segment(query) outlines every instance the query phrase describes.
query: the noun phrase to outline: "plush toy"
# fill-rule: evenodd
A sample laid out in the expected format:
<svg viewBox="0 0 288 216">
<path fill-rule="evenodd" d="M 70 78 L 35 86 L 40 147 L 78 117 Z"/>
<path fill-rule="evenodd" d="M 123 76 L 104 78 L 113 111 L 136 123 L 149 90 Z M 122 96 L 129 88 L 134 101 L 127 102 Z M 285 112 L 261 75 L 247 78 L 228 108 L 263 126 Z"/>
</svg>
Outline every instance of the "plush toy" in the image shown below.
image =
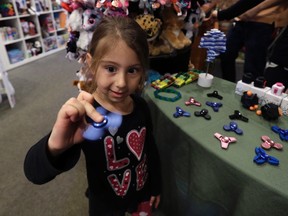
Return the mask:
<svg viewBox="0 0 288 216">
<path fill-rule="evenodd" d="M 141 14 L 135 17 L 135 21 L 137 22 L 146 33 L 147 35 L 148 41 L 152 41 L 153 40 L 159 35 L 161 28 L 162 23 L 160 19 L 159 18 L 155 18 L 154 15 L 150 14 Z"/>
<path fill-rule="evenodd" d="M 168 54 L 172 53 L 174 49 L 173 49 L 167 41 L 162 39 L 158 37 L 156 39 L 148 42 L 149 48 L 149 55 L 151 56 L 155 56 L 163 54 Z"/>
<path fill-rule="evenodd" d="M 158 18 L 155 18 L 154 15 L 150 14 L 141 14 L 135 17 L 136 21 L 147 34 L 148 39 L 149 51 L 149 55 L 152 56 L 156 56 L 162 54 L 167 54 L 172 52 L 173 50 L 167 41 L 164 40 L 158 37 L 161 32 L 162 21 Z"/>
<path fill-rule="evenodd" d="M 73 83 L 74 86 L 77 86 L 78 90 L 81 91 L 88 91 L 90 87 L 91 83 L 92 80 L 91 75 L 87 75 L 85 67 L 81 67 L 80 70 L 79 69 L 76 73 L 77 78 L 78 76 L 78 80 L 74 80 Z"/>
<path fill-rule="evenodd" d="M 101 12 L 94 9 L 87 9 L 83 12 L 82 17 L 82 24 L 79 38 L 77 42 L 77 47 L 85 51 L 89 50 L 88 49 L 88 46 L 92 38 L 93 34 L 94 31 L 102 18 L 102 16 Z"/>
<path fill-rule="evenodd" d="M 186 37 L 190 39 L 192 39 L 194 35 L 197 35 L 198 33 L 198 29 L 202 22 L 205 17 L 205 12 L 199 7 L 195 10 L 189 10 L 189 11 L 184 21 L 184 23 L 185 21 L 184 28 L 186 31 Z"/>
<path fill-rule="evenodd" d="M 160 37 L 163 39 L 168 41 L 173 48 L 177 49 L 181 49 L 191 44 L 191 40 L 185 36 L 185 35 L 182 30 L 184 26 L 184 22 L 183 19 L 180 19 L 175 12 L 172 7 L 165 7 L 162 12 L 163 28 L 162 33 Z"/>
</svg>

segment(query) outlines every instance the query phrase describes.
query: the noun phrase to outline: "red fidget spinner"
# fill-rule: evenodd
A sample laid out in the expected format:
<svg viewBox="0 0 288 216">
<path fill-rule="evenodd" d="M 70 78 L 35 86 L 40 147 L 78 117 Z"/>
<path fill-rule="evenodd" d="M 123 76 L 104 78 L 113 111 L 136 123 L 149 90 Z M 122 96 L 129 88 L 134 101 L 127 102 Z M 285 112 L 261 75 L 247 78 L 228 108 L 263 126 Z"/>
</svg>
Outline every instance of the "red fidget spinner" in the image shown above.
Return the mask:
<svg viewBox="0 0 288 216">
<path fill-rule="evenodd" d="M 188 101 L 185 102 L 185 104 L 186 106 L 191 105 L 199 106 L 200 108 L 201 104 L 201 103 L 197 101 L 192 97 L 190 97 Z"/>
</svg>

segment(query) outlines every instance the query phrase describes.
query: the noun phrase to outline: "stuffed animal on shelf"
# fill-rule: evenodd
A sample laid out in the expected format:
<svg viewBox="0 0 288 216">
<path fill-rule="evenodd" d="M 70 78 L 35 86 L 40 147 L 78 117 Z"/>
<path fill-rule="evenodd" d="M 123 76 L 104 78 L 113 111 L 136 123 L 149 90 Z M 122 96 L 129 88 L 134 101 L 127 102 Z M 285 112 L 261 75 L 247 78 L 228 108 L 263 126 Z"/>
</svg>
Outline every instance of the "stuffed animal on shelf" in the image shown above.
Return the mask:
<svg viewBox="0 0 288 216">
<path fill-rule="evenodd" d="M 161 32 L 162 21 L 159 18 L 155 18 L 152 14 L 141 14 L 137 16 L 136 15 L 135 20 L 147 34 L 148 39 L 149 51 L 150 56 L 156 56 L 162 54 L 167 54 L 172 52 L 173 50 L 172 48 L 167 41 L 164 40 L 158 37 Z"/>
<path fill-rule="evenodd" d="M 173 52 L 174 50 L 167 41 L 162 39 L 158 37 L 154 40 L 148 42 L 149 48 L 149 55 L 152 56 L 157 56 L 163 54 L 169 54 Z"/>
<path fill-rule="evenodd" d="M 77 41 L 77 47 L 85 51 L 89 50 L 88 49 L 88 46 L 92 38 L 93 34 L 94 31 L 102 18 L 102 13 L 99 11 L 95 9 L 87 9 L 83 12 L 82 17 L 82 25 L 80 31 L 80 35 Z"/>
<path fill-rule="evenodd" d="M 191 44 L 191 40 L 185 36 L 185 35 L 182 30 L 184 27 L 184 23 L 183 19 L 179 18 L 175 12 L 172 7 L 165 7 L 162 12 L 163 28 L 162 33 L 160 37 L 165 40 L 167 40 L 172 47 L 178 50 L 190 45 Z"/>
<path fill-rule="evenodd" d="M 151 41 L 158 37 L 161 30 L 162 22 L 159 18 L 155 18 L 154 15 L 150 14 L 141 14 L 137 16 L 136 15 L 135 20 L 146 33 L 147 35 L 148 41 Z"/>
<path fill-rule="evenodd" d="M 205 17 L 205 13 L 199 6 L 197 9 L 189 10 L 187 14 L 187 15 L 184 20 L 185 24 L 184 25 L 184 29 L 186 30 L 186 34 L 185 34 L 187 38 L 192 39 L 193 37 L 194 36 L 198 34 L 198 29 L 202 22 Z"/>
</svg>

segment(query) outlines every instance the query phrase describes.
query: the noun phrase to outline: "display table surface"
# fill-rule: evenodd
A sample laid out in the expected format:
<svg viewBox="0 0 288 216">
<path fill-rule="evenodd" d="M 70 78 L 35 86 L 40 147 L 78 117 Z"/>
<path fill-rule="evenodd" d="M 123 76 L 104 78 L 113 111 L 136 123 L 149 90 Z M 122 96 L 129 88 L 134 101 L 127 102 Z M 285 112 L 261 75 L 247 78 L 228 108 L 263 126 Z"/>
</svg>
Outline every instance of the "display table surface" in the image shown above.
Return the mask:
<svg viewBox="0 0 288 216">
<path fill-rule="evenodd" d="M 240 100 L 240 96 L 235 94 L 235 84 L 215 77 L 211 88 L 204 88 L 199 86 L 194 82 L 179 89 L 183 97 L 174 103 L 157 99 L 153 96 L 155 89 L 148 87 L 145 91 L 144 96 L 150 106 L 153 120 L 156 139 L 160 154 L 162 164 L 163 186 L 161 209 L 167 216 L 188 216 L 192 215 L 211 216 L 215 215 L 240 216 L 268 215 L 279 216 L 288 215 L 288 142 L 280 140 L 279 135 L 271 130 L 271 126 L 276 125 L 283 129 L 288 129 L 288 120 L 287 116 L 280 118 L 276 121 L 270 122 L 255 114 L 255 111 L 249 111 L 242 107 Z M 280 142 L 284 146 L 282 151 L 274 149 L 266 150 L 266 153 L 280 160 L 280 166 L 273 166 L 267 163 L 258 165 L 252 161 L 255 155 L 255 147 L 260 147 L 263 134 L 269 136 L 273 141 Z M 249 118 L 249 123 L 235 119 L 240 129 L 244 131 L 243 135 L 238 135 L 232 131 L 224 131 L 223 126 L 231 122 L 229 115 L 233 114 L 235 110 L 239 110 L 244 116 Z M 214 136 L 215 131 L 225 136 L 231 136 L 236 138 L 237 142 L 229 145 L 228 149 L 222 149 L 218 140 Z M 184 110 L 191 113 L 191 117 L 184 117 L 174 118 L 173 114 L 176 110 L 176 106 L 180 106 Z M 199 111 L 205 107 L 211 116 L 211 120 L 207 120 L 202 117 L 193 116 L 195 111 Z M 215 102 L 220 102 L 224 105 L 216 112 L 209 106 L 205 105 L 206 101 Z M 200 107 L 191 105 L 187 107 L 184 103 L 192 96 L 203 105 Z M 207 93 L 212 93 L 215 89 L 222 96 L 223 100 L 207 97 Z"/>
</svg>

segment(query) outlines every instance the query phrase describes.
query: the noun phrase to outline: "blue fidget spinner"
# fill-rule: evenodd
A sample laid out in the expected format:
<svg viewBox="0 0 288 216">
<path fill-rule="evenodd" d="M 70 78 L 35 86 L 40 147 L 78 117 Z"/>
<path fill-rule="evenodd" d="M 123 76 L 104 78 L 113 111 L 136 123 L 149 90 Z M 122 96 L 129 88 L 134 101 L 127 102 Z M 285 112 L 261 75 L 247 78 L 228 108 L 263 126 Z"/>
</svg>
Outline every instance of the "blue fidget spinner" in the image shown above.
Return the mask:
<svg viewBox="0 0 288 216">
<path fill-rule="evenodd" d="M 284 141 L 288 141 L 288 129 L 286 130 L 282 129 L 275 125 L 271 127 L 272 131 L 274 131 L 274 132 L 279 134 L 280 139 Z"/>
<path fill-rule="evenodd" d="M 215 102 L 211 102 L 207 101 L 206 104 L 207 105 L 211 107 L 212 107 L 215 112 L 218 112 L 220 107 L 222 107 L 222 103 Z"/>
<path fill-rule="evenodd" d="M 263 164 L 267 162 L 272 165 L 276 166 L 280 163 L 278 159 L 274 157 L 269 155 L 260 147 L 256 147 L 255 150 L 256 155 L 253 160 L 253 161 L 259 165 Z"/>
<path fill-rule="evenodd" d="M 234 131 L 236 134 L 241 135 L 243 134 L 243 130 L 242 130 L 238 127 L 237 123 L 232 121 L 229 125 L 224 125 L 223 128 L 224 130 L 229 131 Z"/>
<path fill-rule="evenodd" d="M 177 118 L 181 116 L 190 117 L 190 113 L 185 111 L 184 110 L 177 106 L 176 108 L 176 112 L 172 115 L 176 118 Z"/>
<path fill-rule="evenodd" d="M 91 118 L 87 117 L 87 122 L 90 123 L 83 133 L 83 137 L 88 140 L 95 141 L 93 140 L 97 140 L 101 138 L 105 132 L 106 129 L 107 131 L 110 127 L 114 129 L 120 127 L 120 126 L 122 122 L 122 115 L 115 113 L 110 112 L 105 109 L 102 107 L 97 107 L 96 110 L 98 112 L 102 115 L 104 116 L 104 118 L 102 122 L 94 122 Z"/>
</svg>

